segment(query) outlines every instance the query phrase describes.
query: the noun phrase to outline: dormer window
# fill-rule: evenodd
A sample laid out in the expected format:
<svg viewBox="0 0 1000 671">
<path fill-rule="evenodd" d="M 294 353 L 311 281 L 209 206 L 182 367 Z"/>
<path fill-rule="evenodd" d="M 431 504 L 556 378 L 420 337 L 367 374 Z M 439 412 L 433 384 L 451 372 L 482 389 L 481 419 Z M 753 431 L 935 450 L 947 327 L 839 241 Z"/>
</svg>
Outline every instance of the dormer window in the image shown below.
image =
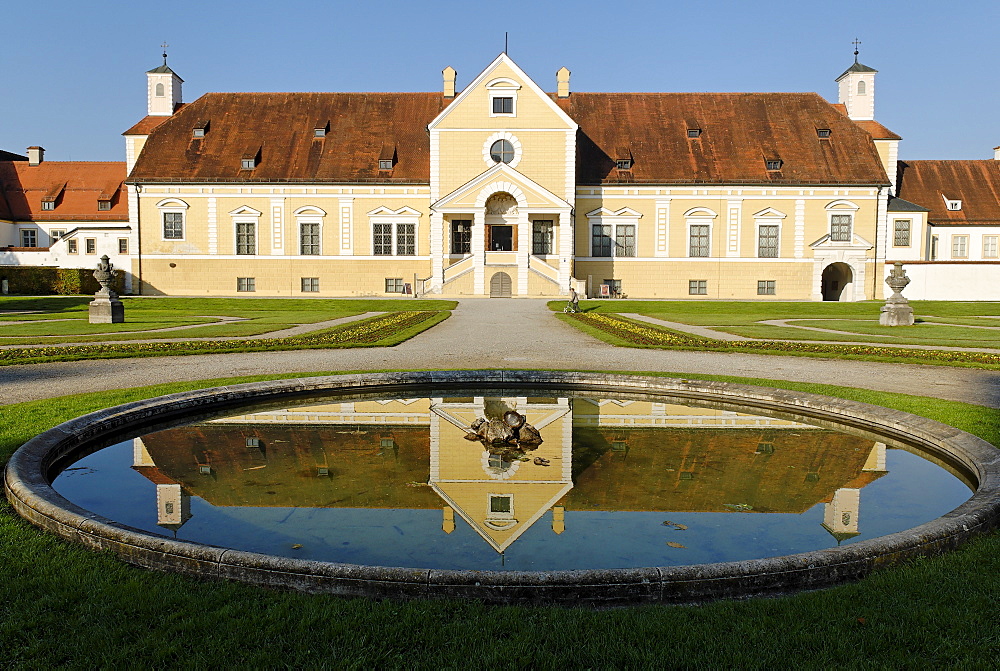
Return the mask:
<svg viewBox="0 0 1000 671">
<path fill-rule="evenodd" d="M 393 169 L 396 162 L 396 148 L 394 144 L 387 143 L 382 145 L 378 161 L 378 169 L 381 171 L 389 171 Z"/>
<path fill-rule="evenodd" d="M 946 204 L 947 210 L 952 211 L 960 211 L 962 208 L 962 201 L 958 200 L 946 199 Z"/>
<path fill-rule="evenodd" d="M 98 200 L 98 211 L 107 211 L 111 210 L 111 205 L 112 205 L 110 200 Z"/>
<path fill-rule="evenodd" d="M 765 162 L 766 169 L 769 171 L 778 171 L 782 169 L 783 161 L 780 159 L 767 159 Z"/>
<path fill-rule="evenodd" d="M 41 206 L 42 211 L 51 211 L 55 209 L 55 202 L 51 200 L 46 201 L 42 201 Z"/>
<path fill-rule="evenodd" d="M 498 96 L 493 98 L 492 97 L 493 114 L 498 115 L 512 115 L 514 106 L 513 103 L 514 100 L 512 96 Z"/>
<path fill-rule="evenodd" d="M 201 122 L 192 129 L 192 136 L 195 138 L 202 138 L 206 135 L 209 128 L 209 123 L 210 122 L 206 121 Z"/>
<path fill-rule="evenodd" d="M 631 170 L 633 162 L 631 158 L 626 159 L 620 159 L 616 160 L 616 168 L 619 170 Z"/>
<path fill-rule="evenodd" d="M 687 138 L 699 138 L 702 132 L 701 128 L 687 128 Z"/>
<path fill-rule="evenodd" d="M 241 170 L 252 170 L 256 168 L 260 161 L 261 149 L 258 147 L 245 153 L 244 153 L 241 159 Z"/>
<path fill-rule="evenodd" d="M 328 134 L 330 127 L 330 122 L 327 120 L 317 120 L 314 126 L 314 138 L 324 138 Z"/>
<path fill-rule="evenodd" d="M 831 136 L 831 129 L 824 128 L 820 128 L 816 130 L 818 138 L 823 139 L 829 139 Z"/>
<path fill-rule="evenodd" d="M 499 78 L 491 81 L 486 85 L 489 94 L 490 116 L 516 116 L 516 105 L 517 91 L 521 88 L 520 84 L 513 80 L 508 78 Z"/>
</svg>

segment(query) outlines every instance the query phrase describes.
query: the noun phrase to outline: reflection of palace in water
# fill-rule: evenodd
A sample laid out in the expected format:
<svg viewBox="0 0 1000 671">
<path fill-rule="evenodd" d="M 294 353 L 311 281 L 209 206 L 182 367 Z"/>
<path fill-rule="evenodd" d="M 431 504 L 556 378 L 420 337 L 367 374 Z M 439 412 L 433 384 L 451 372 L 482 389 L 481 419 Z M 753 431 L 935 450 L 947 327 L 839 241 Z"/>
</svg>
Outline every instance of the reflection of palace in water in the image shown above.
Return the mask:
<svg viewBox="0 0 1000 671">
<path fill-rule="evenodd" d="M 839 542 L 859 534 L 860 489 L 885 473 L 885 444 L 791 421 L 720 410 L 659 403 L 578 398 L 467 398 L 360 401 L 311 405 L 231 417 L 155 433 L 134 440 L 134 468 L 156 485 L 157 522 L 176 531 L 190 518 L 190 496 L 197 496 L 215 506 L 384 508 L 389 509 L 442 509 L 442 532 L 452 533 L 458 515 L 500 553 L 548 512 L 553 533 L 565 532 L 565 511 L 748 512 L 803 513 L 819 503 L 825 503 L 823 527 Z M 539 430 L 545 442 L 523 455 L 493 453 L 464 436 L 489 403 L 515 409 Z"/>
</svg>

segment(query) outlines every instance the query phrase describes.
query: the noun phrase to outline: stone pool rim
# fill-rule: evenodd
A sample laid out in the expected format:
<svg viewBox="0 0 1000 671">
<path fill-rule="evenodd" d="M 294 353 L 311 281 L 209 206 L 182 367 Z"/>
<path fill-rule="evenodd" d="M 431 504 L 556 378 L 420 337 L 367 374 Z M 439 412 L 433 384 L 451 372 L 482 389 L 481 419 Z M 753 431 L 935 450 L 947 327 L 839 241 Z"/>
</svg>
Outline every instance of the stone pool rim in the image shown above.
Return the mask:
<svg viewBox="0 0 1000 671">
<path fill-rule="evenodd" d="M 225 386 L 161 396 L 101 410 L 70 420 L 33 438 L 16 451 L 6 466 L 4 481 L 5 494 L 17 512 L 34 525 L 95 550 L 115 552 L 122 560 L 141 567 L 319 593 L 382 598 L 470 598 L 492 603 L 607 607 L 651 603 L 679 603 L 780 594 L 829 586 L 861 578 L 875 570 L 921 556 L 937 555 L 1000 525 L 1000 451 L 990 443 L 948 425 L 897 410 L 826 396 L 732 383 L 642 375 L 551 371 L 486 370 L 371 373 L 299 378 Z M 66 500 L 52 489 L 50 475 L 54 464 L 106 440 L 188 415 L 325 393 L 388 393 L 411 387 L 464 388 L 480 384 L 490 389 L 541 387 L 560 390 L 661 395 L 686 400 L 723 403 L 847 425 L 917 447 L 966 471 L 979 485 L 971 498 L 949 513 L 908 530 L 835 548 L 754 560 L 661 567 L 543 571 L 442 570 L 345 564 L 286 558 L 188 542 L 135 529 L 90 512 Z"/>
</svg>

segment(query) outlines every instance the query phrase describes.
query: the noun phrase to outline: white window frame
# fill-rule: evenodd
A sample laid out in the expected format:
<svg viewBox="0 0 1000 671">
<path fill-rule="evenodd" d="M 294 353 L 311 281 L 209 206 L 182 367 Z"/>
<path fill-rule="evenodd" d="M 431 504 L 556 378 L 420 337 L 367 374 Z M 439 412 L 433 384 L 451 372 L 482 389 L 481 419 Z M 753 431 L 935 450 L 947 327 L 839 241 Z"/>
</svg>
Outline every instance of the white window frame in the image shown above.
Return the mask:
<svg viewBox="0 0 1000 671">
<path fill-rule="evenodd" d="M 536 256 L 548 256 L 556 254 L 557 245 L 556 230 L 556 223 L 555 219 L 545 219 L 539 218 L 537 219 L 531 219 L 532 237 L 532 244 L 531 255 Z M 548 224 L 548 246 L 550 251 L 545 254 L 535 254 L 535 243 L 536 227 L 540 224 Z"/>
<path fill-rule="evenodd" d="M 946 197 L 943 197 L 945 202 L 946 208 L 949 211 L 961 211 L 963 202 L 961 199 L 950 199 Z"/>
<path fill-rule="evenodd" d="M 50 244 L 54 243 L 58 241 L 67 234 L 65 229 L 51 229 L 48 234 L 50 240 Z"/>
<path fill-rule="evenodd" d="M 522 86 L 513 80 L 508 78 L 498 78 L 492 80 L 486 84 L 488 95 L 488 111 L 490 117 L 517 117 L 517 92 Z M 510 113 L 494 112 L 494 98 L 511 98 L 512 110 Z"/>
<path fill-rule="evenodd" d="M 34 228 L 19 228 L 19 241 L 21 244 L 17 245 L 23 248 L 38 248 L 38 230 Z M 25 244 L 27 237 L 32 237 L 33 244 L 29 245 Z"/>
<path fill-rule="evenodd" d="M 755 254 L 757 258 L 781 258 L 782 223 L 781 219 L 775 218 L 762 218 L 755 219 Z M 776 238 L 775 255 L 766 257 L 761 255 L 761 228 L 765 226 L 774 226 L 777 230 Z"/>
<path fill-rule="evenodd" d="M 301 256 L 322 256 L 323 252 L 323 221 L 321 217 L 297 217 L 298 247 L 298 254 Z M 317 242 L 318 252 L 306 254 L 303 250 L 303 225 L 316 225 L 318 228 L 318 240 Z"/>
<path fill-rule="evenodd" d="M 189 208 L 187 203 L 178 199 L 168 199 L 158 202 L 156 206 L 159 211 L 159 216 L 160 240 L 166 242 L 181 242 L 186 240 L 186 213 Z M 181 236 L 177 238 L 167 238 L 165 235 L 165 214 L 181 214 Z"/>
<path fill-rule="evenodd" d="M 1000 257 L 1000 236 L 996 235 L 983 235 L 983 258 L 996 258 Z"/>
<path fill-rule="evenodd" d="M 383 207 L 369 213 L 369 242 L 371 255 L 381 257 L 402 257 L 413 258 L 418 256 L 420 251 L 420 213 L 408 207 L 401 208 L 395 212 Z M 375 247 L 374 233 L 376 224 L 391 224 L 391 254 L 376 254 Z M 414 254 L 399 254 L 399 225 L 412 225 L 414 238 Z"/>
<path fill-rule="evenodd" d="M 593 258 L 639 258 L 639 239 L 640 231 L 639 220 L 643 215 L 637 211 L 627 207 L 614 211 L 603 208 L 587 213 L 589 225 L 589 255 Z M 610 226 L 611 252 L 609 256 L 596 256 L 594 248 L 594 226 Z M 619 229 L 623 226 L 632 226 L 634 230 L 634 253 L 630 255 L 626 254 L 620 254 L 618 249 Z M 553 234 L 555 246 L 555 234 L 557 227 L 553 220 Z M 558 248 L 554 246 L 554 251 Z"/>
<path fill-rule="evenodd" d="M 840 200 L 829 203 L 826 207 L 828 239 L 831 243 L 841 245 L 848 245 L 852 244 L 856 233 L 857 213 L 861 207 L 850 201 Z M 847 240 L 835 240 L 833 233 L 833 216 L 845 215 L 850 217 L 850 228 Z"/>
<path fill-rule="evenodd" d="M 956 259 L 969 259 L 969 234 L 955 234 L 951 236 L 951 258 Z M 960 243 L 962 247 L 962 253 L 959 254 L 958 247 Z"/>
<path fill-rule="evenodd" d="M 53 211 L 55 208 L 55 201 L 49 200 L 41 202 L 41 209 L 44 211 Z"/>
<path fill-rule="evenodd" d="M 513 134 L 508 131 L 502 131 L 491 134 L 485 141 L 482 148 L 483 157 L 484 161 L 488 167 L 492 167 L 496 165 L 502 165 L 494 161 L 491 154 L 492 147 L 497 141 L 506 140 L 512 145 L 514 152 L 513 158 L 509 163 L 503 164 L 513 168 L 517 166 L 522 157 L 522 145 L 519 139 Z"/>
<path fill-rule="evenodd" d="M 232 221 L 232 229 L 233 233 L 232 244 L 233 254 L 239 256 L 259 256 L 261 248 L 261 237 L 262 230 L 260 224 L 260 219 L 262 213 L 248 206 L 244 205 L 228 213 Z M 240 224 L 252 224 L 254 238 L 253 251 L 250 253 L 240 253 L 238 232 Z"/>
<path fill-rule="evenodd" d="M 908 248 L 912 246 L 913 240 L 913 220 L 908 218 L 893 218 L 892 234 L 892 247 L 902 248 L 904 247 Z M 897 228 L 897 224 L 903 222 L 907 223 L 906 231 L 908 242 L 905 244 L 897 244 L 896 240 L 898 231 Z"/>
<path fill-rule="evenodd" d="M 686 221 L 686 258 L 712 258 L 713 230 L 713 226 L 714 222 L 710 219 L 706 218 L 688 218 Z M 692 228 L 695 226 L 706 226 L 708 230 L 708 234 L 707 255 L 703 256 L 695 256 L 691 254 L 692 250 Z"/>
</svg>

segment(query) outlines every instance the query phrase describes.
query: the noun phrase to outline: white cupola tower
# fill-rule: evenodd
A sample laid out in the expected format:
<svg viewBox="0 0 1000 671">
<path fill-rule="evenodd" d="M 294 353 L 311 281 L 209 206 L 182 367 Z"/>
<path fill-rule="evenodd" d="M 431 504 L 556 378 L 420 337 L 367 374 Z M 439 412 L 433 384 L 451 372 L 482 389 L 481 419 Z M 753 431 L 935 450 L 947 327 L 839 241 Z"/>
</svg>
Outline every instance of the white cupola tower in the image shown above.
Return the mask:
<svg viewBox="0 0 1000 671">
<path fill-rule="evenodd" d="M 164 51 L 162 65 L 147 72 L 147 116 L 171 116 L 178 104 L 182 102 L 182 95 L 181 88 L 183 80 L 167 66 L 167 55 Z"/>
<path fill-rule="evenodd" d="M 838 103 L 846 105 L 848 117 L 853 120 L 874 120 L 874 112 L 875 75 L 878 71 L 858 62 L 858 52 L 857 47 L 854 52 L 855 63 L 836 79 L 839 86 L 838 93 Z M 860 42 L 855 40 L 856 47 Z"/>
</svg>

